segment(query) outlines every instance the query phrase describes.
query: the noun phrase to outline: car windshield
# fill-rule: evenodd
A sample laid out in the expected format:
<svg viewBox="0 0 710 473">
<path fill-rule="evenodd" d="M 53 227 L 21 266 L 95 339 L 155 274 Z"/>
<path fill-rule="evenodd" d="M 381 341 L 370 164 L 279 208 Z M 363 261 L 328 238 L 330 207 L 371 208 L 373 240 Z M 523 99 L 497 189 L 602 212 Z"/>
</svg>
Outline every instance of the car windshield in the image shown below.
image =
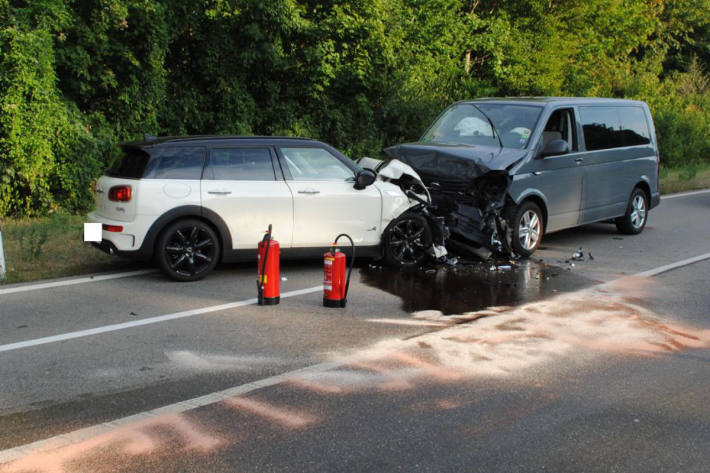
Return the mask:
<svg viewBox="0 0 710 473">
<path fill-rule="evenodd" d="M 423 136 L 420 141 L 447 144 L 482 145 L 499 147 L 498 133 L 504 147 L 521 149 L 525 148 L 542 110 L 542 107 L 536 106 L 490 103 L 481 103 L 471 104 L 463 103 L 454 105 L 444 112 Z"/>
</svg>

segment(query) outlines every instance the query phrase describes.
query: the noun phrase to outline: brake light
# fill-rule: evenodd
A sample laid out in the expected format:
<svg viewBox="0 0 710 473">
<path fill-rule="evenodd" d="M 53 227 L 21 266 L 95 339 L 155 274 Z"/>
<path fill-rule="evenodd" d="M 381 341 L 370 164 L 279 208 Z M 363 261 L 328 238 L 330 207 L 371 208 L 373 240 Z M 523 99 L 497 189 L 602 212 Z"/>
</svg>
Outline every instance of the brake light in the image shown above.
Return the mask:
<svg viewBox="0 0 710 473">
<path fill-rule="evenodd" d="M 92 189 L 95 194 L 97 191 L 97 182 L 98 181 L 94 180 L 92 182 Z"/>
<path fill-rule="evenodd" d="M 110 188 L 108 196 L 109 200 L 113 201 L 122 202 L 127 202 L 131 200 L 132 191 L 131 186 L 125 185 L 127 186 L 115 186 Z"/>
<path fill-rule="evenodd" d="M 102 224 L 102 229 L 109 232 L 122 232 L 124 227 L 116 225 L 112 225 Z"/>
</svg>

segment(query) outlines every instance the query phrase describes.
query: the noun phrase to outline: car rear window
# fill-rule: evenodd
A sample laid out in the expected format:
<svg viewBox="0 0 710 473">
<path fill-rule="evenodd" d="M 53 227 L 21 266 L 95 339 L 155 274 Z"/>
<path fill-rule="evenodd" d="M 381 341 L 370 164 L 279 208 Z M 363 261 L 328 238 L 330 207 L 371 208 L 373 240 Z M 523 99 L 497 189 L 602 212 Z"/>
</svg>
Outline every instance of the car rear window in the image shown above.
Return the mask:
<svg viewBox="0 0 710 473">
<path fill-rule="evenodd" d="M 209 162 L 205 171 L 204 179 L 213 180 L 275 181 L 275 175 L 269 148 L 221 148 L 219 149 L 213 149 L 210 154 Z"/>
<path fill-rule="evenodd" d="M 123 147 L 121 155 L 117 158 L 106 172 L 107 175 L 114 177 L 137 179 L 142 177 L 150 157 L 148 153 L 139 148 L 127 147 Z"/>
<path fill-rule="evenodd" d="M 197 147 L 161 147 L 152 151 L 150 161 L 144 172 L 144 178 L 163 179 L 182 179 L 197 180 L 201 179 L 205 155 L 205 149 Z"/>
</svg>

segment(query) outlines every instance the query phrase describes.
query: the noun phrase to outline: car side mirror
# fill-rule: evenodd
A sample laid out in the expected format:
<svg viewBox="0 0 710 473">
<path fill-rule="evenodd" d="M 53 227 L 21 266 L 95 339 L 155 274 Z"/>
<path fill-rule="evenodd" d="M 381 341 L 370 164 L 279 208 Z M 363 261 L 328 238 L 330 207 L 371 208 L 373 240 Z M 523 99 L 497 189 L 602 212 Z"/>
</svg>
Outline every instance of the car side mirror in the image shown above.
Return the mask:
<svg viewBox="0 0 710 473">
<path fill-rule="evenodd" d="M 563 155 L 569 153 L 570 149 L 567 141 L 560 139 L 555 139 L 548 142 L 543 149 L 541 153 L 541 157 L 556 156 Z"/>
<path fill-rule="evenodd" d="M 371 170 L 367 169 L 363 169 L 357 173 L 355 179 L 355 183 L 354 188 L 357 190 L 361 190 L 374 183 L 376 179 L 377 175 Z"/>
</svg>

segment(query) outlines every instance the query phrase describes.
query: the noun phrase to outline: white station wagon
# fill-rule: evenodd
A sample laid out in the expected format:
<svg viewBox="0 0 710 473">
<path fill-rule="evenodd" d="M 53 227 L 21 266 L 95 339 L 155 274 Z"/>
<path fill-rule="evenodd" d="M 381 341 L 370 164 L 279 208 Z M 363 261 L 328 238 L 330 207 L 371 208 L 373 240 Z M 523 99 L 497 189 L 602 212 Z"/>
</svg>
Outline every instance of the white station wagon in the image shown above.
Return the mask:
<svg viewBox="0 0 710 473">
<path fill-rule="evenodd" d="M 203 278 L 220 262 L 255 259 L 257 246 L 269 224 L 273 225 L 274 237 L 280 242 L 283 257 L 319 257 L 339 233 L 347 233 L 354 239 L 358 256 L 384 257 L 391 263 L 405 266 L 419 263 L 433 247 L 431 232 L 421 213 L 406 211 L 421 205 L 401 182 L 421 181 L 409 166 L 395 160 L 377 175 L 371 170 L 365 170 L 327 144 L 309 139 L 262 137 L 183 137 L 179 138 L 157 138 L 122 145 L 123 157 L 97 181 L 97 209 L 88 216 L 90 222 L 102 224 L 102 241 L 95 244 L 106 252 L 145 260 L 153 258 L 165 273 L 176 280 L 189 281 Z"/>
</svg>

